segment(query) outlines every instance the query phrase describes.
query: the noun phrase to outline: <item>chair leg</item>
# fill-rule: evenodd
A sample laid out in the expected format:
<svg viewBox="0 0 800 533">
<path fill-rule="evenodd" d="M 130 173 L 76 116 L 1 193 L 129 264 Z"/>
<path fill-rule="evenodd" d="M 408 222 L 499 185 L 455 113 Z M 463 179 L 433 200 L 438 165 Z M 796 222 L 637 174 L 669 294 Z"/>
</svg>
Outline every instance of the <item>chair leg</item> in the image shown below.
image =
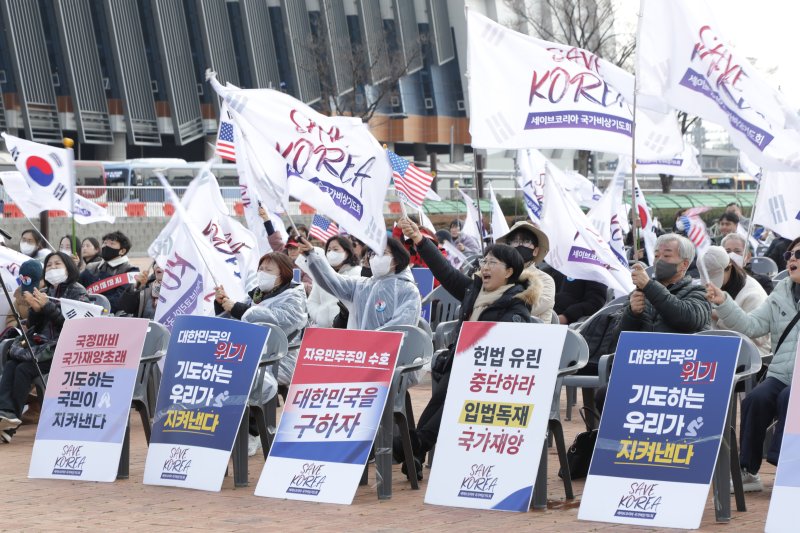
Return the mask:
<svg viewBox="0 0 800 533">
<path fill-rule="evenodd" d="M 244 411 L 243 418 L 240 424 L 236 439 L 234 443 L 233 458 L 234 481 L 235 487 L 248 487 L 248 431 L 249 409 L 247 406 Z"/>
<path fill-rule="evenodd" d="M 747 511 L 740 465 L 736 431 L 731 425 L 730 450 L 730 461 L 731 473 L 734 489 L 736 508 L 737 512 L 743 512 Z"/>
<path fill-rule="evenodd" d="M 418 478 L 414 459 L 413 450 L 410 439 L 409 428 L 408 422 L 401 413 L 394 413 L 394 422 L 398 425 L 403 447 L 404 455 L 404 460 L 409 480 L 413 490 L 419 490 Z"/>
<path fill-rule="evenodd" d="M 434 445 L 430 450 L 427 455 L 428 460 L 427 464 L 428 468 L 432 468 L 436 446 Z"/>
<path fill-rule="evenodd" d="M 258 406 L 251 406 L 250 408 L 256 418 L 256 422 L 262 447 L 262 452 L 265 460 L 265 462 L 268 456 L 271 443 L 268 426 L 264 410 Z"/>
<path fill-rule="evenodd" d="M 547 508 L 547 459 L 548 455 L 546 443 L 543 441 L 541 457 L 534 485 L 534 488 L 532 500 L 533 509 L 542 510 Z"/>
<path fill-rule="evenodd" d="M 416 429 L 415 420 L 413 412 L 413 408 L 411 400 L 410 393 L 406 390 L 405 401 L 405 413 L 408 426 L 410 431 L 415 431 Z"/>
<path fill-rule="evenodd" d="M 729 522 L 731 517 L 731 502 L 730 493 L 731 471 L 730 443 L 731 433 L 731 410 L 729 401 L 729 406 L 718 456 L 716 462 L 713 478 L 713 490 L 715 506 L 715 518 L 717 522 Z"/>
<path fill-rule="evenodd" d="M 583 406 L 591 411 L 596 411 L 595 398 L 595 388 L 582 388 L 581 390 L 582 394 Z M 594 417 L 588 417 L 591 418 L 591 423 L 588 419 L 586 422 L 587 431 L 590 431 L 599 427 L 599 421 L 595 420 Z"/>
<path fill-rule="evenodd" d="M 548 423 L 548 428 L 553 436 L 556 445 L 561 471 L 566 474 L 562 476 L 565 492 L 566 499 L 570 500 L 574 499 L 573 489 L 569 472 L 569 467 L 567 457 L 567 451 L 564 437 L 563 428 L 560 421 L 551 419 Z"/>
<path fill-rule="evenodd" d="M 136 402 L 135 409 L 139 413 L 142 423 L 143 428 L 145 435 L 147 444 L 150 445 L 151 433 L 151 419 L 150 415 L 149 410 L 146 405 L 142 403 Z"/>
<path fill-rule="evenodd" d="M 392 447 L 394 423 L 394 415 L 393 402 L 387 401 L 382 415 L 375 442 L 375 458 L 377 485 L 378 500 L 391 499 L 392 495 Z"/>
<path fill-rule="evenodd" d="M 128 420 L 124 438 L 118 468 L 117 479 L 129 479 L 130 455 L 130 420 Z"/>
<path fill-rule="evenodd" d="M 367 462 L 364 467 L 364 468 L 361 479 L 360 478 L 359 484 L 360 486 L 364 486 L 368 485 L 368 480 L 369 462 Z"/>
<path fill-rule="evenodd" d="M 565 421 L 572 421 L 572 409 L 575 402 L 573 397 L 576 396 L 576 387 L 566 386 L 566 400 L 567 400 L 565 412 Z"/>
<path fill-rule="evenodd" d="M 270 399 L 265 406 L 265 417 L 267 426 L 268 448 L 271 449 L 271 446 L 274 441 L 277 430 L 277 410 L 278 400 L 277 395 Z"/>
</svg>

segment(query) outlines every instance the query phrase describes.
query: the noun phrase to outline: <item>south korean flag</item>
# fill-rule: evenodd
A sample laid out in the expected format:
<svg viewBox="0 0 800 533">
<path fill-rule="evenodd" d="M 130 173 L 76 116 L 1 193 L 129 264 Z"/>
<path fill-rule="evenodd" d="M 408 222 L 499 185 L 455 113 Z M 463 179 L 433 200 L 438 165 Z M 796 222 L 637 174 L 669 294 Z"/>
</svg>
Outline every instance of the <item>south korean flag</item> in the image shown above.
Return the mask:
<svg viewBox="0 0 800 533">
<path fill-rule="evenodd" d="M 66 319 L 79 318 L 87 318 L 103 316 L 104 308 L 98 305 L 73 300 L 61 299 L 60 301 L 62 314 Z"/>
</svg>

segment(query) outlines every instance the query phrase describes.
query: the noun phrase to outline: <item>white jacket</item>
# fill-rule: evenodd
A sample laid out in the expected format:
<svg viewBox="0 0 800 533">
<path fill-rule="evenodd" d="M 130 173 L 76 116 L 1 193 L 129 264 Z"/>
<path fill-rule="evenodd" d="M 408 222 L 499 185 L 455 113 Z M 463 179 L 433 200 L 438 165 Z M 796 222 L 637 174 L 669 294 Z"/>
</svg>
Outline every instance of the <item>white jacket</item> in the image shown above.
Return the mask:
<svg viewBox="0 0 800 533">
<path fill-rule="evenodd" d="M 309 318 L 309 324 L 316 327 L 327 328 L 331 327 L 335 318 L 338 314 L 340 310 L 338 305 L 339 301 L 336 297 L 323 289 L 318 283 L 315 278 L 307 303 Z M 349 277 L 360 277 L 361 273 L 361 266 L 344 265 L 339 269 L 338 274 Z M 299 257 L 296 263 L 300 266 L 301 259 Z"/>
<path fill-rule="evenodd" d="M 760 284 L 755 279 L 750 276 L 746 276 L 745 284 L 738 294 L 734 301 L 745 313 L 749 313 L 755 310 L 766 300 L 768 296 Z M 752 338 L 762 355 L 767 355 L 771 353 L 771 348 L 769 335 L 765 335 L 760 337 Z M 721 318 L 712 321 L 712 329 L 727 330 L 732 330 L 733 328 L 725 323 Z"/>
</svg>

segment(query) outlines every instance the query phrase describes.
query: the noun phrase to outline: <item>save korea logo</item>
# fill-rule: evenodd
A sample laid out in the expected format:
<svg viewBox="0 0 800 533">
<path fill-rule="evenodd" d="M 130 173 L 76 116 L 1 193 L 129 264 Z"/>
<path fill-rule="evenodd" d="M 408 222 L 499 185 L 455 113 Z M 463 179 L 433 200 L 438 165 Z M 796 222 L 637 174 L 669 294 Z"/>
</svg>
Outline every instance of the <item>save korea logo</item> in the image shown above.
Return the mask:
<svg viewBox="0 0 800 533">
<path fill-rule="evenodd" d="M 319 494 L 322 486 L 326 480 L 326 475 L 322 472 L 324 465 L 313 463 L 304 463 L 300 472 L 292 477 L 290 484 L 286 491 L 288 493 L 310 495 L 315 496 Z"/>
<path fill-rule="evenodd" d="M 499 478 L 493 475 L 493 471 L 494 465 L 473 464 L 468 473 L 462 480 L 458 496 L 472 498 L 489 500 L 493 498 L 495 489 Z"/>
<path fill-rule="evenodd" d="M 52 474 L 55 475 L 81 476 L 86 461 L 86 457 L 82 451 L 82 445 L 74 445 L 68 444 L 63 446 L 60 455 L 56 458 Z"/>
<path fill-rule="evenodd" d="M 189 456 L 189 448 L 177 446 L 171 448 L 169 456 L 164 462 L 162 470 L 161 479 L 165 479 L 178 480 L 182 481 L 186 479 L 192 462 Z"/>
<path fill-rule="evenodd" d="M 658 495 L 656 489 L 657 483 L 635 482 L 630 485 L 628 490 L 620 498 L 615 516 L 642 519 L 655 519 L 662 497 Z"/>
</svg>

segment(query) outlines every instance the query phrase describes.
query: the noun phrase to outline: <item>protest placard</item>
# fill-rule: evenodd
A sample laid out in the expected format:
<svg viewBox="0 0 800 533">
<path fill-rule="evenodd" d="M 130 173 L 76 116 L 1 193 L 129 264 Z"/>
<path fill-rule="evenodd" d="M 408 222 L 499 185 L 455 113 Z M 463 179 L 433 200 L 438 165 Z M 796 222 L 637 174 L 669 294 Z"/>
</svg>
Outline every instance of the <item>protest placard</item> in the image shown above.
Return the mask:
<svg viewBox="0 0 800 533">
<path fill-rule="evenodd" d="M 269 329 L 259 325 L 221 318 L 183 315 L 175 319 L 165 362 L 153 424 L 153 429 L 144 472 L 144 483 L 216 491 L 220 490 L 238 429 L 240 425 L 263 348 L 267 340 Z"/>
<path fill-rule="evenodd" d="M 795 365 L 793 374 L 789 404 L 781 447 L 777 470 L 768 512 L 765 531 L 769 533 L 793 532 L 797 531 L 795 507 L 800 499 L 800 393 L 796 393 L 800 388 L 800 367 Z M 800 343 L 796 352 L 800 353 Z"/>
<path fill-rule="evenodd" d="M 275 439 L 255 492 L 259 496 L 345 504 L 351 504 L 361 477 L 383 413 L 403 336 L 400 332 L 360 331 L 314 328 L 307 328 L 300 349 L 298 360 Z"/>
<path fill-rule="evenodd" d="M 579 519 L 663 527 L 694 529 L 699 527 L 718 453 L 726 419 L 741 340 L 737 338 L 672 334 L 623 332 L 620 337 L 594 452 L 579 511 Z"/>
<path fill-rule="evenodd" d="M 146 319 L 120 318 L 113 320 L 96 317 L 66 320 L 59 337 L 49 374 L 29 469 L 29 478 L 53 478 L 108 482 L 115 481 L 143 344 L 149 326 Z"/>
<path fill-rule="evenodd" d="M 432 469 L 425 499 L 425 503 L 473 508 L 512 511 L 528 511 L 541 453 L 566 332 L 566 326 L 555 325 L 479 322 L 465 322 L 459 335 Z"/>
</svg>

